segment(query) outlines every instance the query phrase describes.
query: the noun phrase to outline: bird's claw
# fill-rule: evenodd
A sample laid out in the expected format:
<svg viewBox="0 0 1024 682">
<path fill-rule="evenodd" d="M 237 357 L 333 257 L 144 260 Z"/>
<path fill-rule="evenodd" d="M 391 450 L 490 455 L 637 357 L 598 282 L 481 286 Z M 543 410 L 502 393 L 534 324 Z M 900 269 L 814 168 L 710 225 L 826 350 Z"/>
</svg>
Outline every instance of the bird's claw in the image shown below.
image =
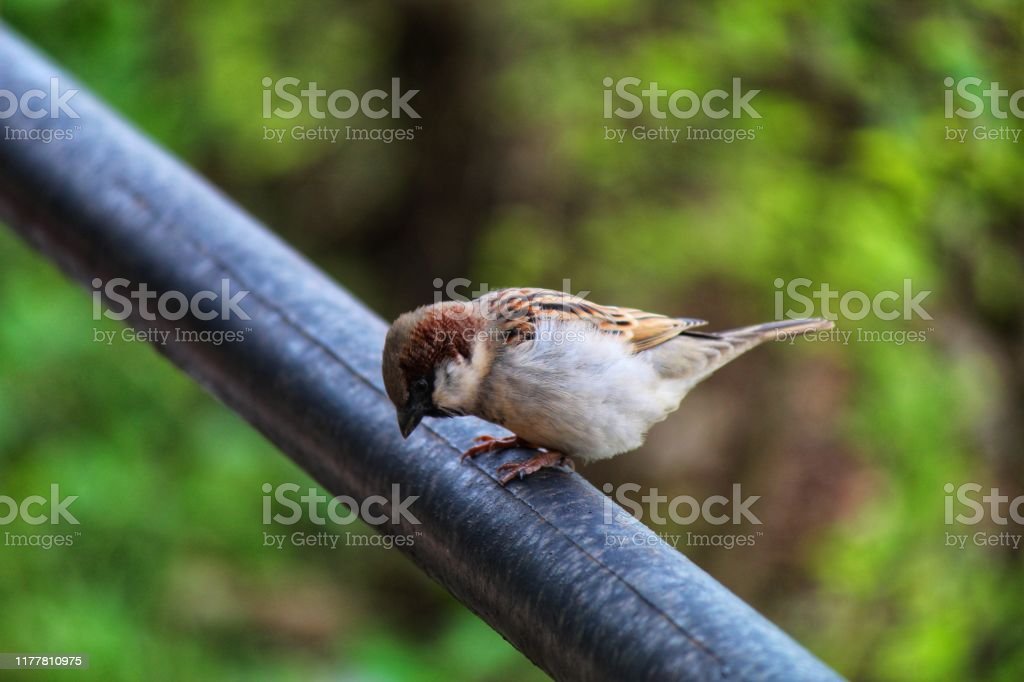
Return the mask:
<svg viewBox="0 0 1024 682">
<path fill-rule="evenodd" d="M 543 451 L 528 460 L 503 464 L 496 470 L 499 475 L 503 474 L 498 481 L 504 486 L 517 478 L 521 480 L 530 475 L 544 468 L 561 468 L 570 472 L 575 471 L 575 467 L 572 459 L 560 452 Z"/>
<path fill-rule="evenodd" d="M 462 460 L 474 458 L 480 454 L 521 447 L 531 447 L 526 442 L 516 436 L 512 436 L 501 438 L 497 438 L 487 435 L 480 435 L 473 440 L 478 444 L 471 447 L 464 452 L 461 457 Z"/>
</svg>

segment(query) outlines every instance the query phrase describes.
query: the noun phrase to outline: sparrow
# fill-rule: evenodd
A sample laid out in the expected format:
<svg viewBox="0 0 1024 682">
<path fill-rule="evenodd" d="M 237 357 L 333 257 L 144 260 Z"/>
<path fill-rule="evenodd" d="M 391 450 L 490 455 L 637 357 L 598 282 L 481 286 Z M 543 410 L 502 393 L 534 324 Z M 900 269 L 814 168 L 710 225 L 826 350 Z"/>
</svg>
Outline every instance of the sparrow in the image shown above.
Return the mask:
<svg viewBox="0 0 1024 682">
<path fill-rule="evenodd" d="M 498 470 L 502 486 L 547 467 L 574 468 L 572 457 L 590 463 L 639 448 L 650 427 L 676 410 L 687 393 L 698 383 L 742 353 L 766 341 L 833 327 L 824 319 L 784 320 L 713 333 L 694 330 L 707 322 L 599 304 L 558 291 L 533 288 L 513 288 L 489 292 L 471 301 L 445 301 L 423 306 L 396 318 L 385 338 L 382 373 L 387 394 L 396 409 L 400 433 L 407 439 L 424 417 L 475 416 L 503 427 L 515 435 L 505 438 L 480 436 L 463 458 L 520 446 L 539 451 L 529 460 L 504 464 Z"/>
</svg>

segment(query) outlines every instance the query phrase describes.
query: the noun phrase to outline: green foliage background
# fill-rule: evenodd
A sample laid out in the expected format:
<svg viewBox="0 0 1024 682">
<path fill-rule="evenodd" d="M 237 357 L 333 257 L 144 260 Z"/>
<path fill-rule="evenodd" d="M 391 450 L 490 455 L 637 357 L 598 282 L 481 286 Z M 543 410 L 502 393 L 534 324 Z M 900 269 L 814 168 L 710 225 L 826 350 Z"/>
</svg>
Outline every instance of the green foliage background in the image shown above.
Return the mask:
<svg viewBox="0 0 1024 682">
<path fill-rule="evenodd" d="M 7 0 L 2 16 L 136 124 L 194 166 L 387 317 L 431 299 L 434 278 L 561 288 L 564 277 L 599 300 L 709 319 L 716 328 L 773 318 L 776 279 L 806 278 L 841 291 L 931 290 L 924 306 L 933 320 L 839 320 L 840 329 L 925 333 L 926 342 L 803 343 L 758 351 L 698 389 L 639 453 L 584 470 L 595 483 L 634 481 L 668 494 L 712 495 L 738 483 L 763 498 L 764 535 L 752 549 L 686 548 L 686 553 L 843 674 L 863 680 L 1017 680 L 1024 669 L 1022 549 L 945 547 L 944 485 L 974 481 L 1012 496 L 1024 493 L 1021 445 L 1024 428 L 1024 204 L 1021 145 L 1003 141 L 946 142 L 945 127 L 1020 126 L 1020 119 L 944 119 L 943 80 L 968 76 L 1024 88 L 1023 5 L 999 0 L 947 3 L 732 1 L 697 5 L 656 0 L 474 3 L 442 2 L 253 4 L 240 1 L 124 3 L 107 0 Z M 58 481 L 73 495 L 82 532 L 71 549 L 0 549 L 0 649 L 80 651 L 90 654 L 96 679 L 537 679 L 543 676 L 498 637 L 393 552 L 382 550 L 271 550 L 261 546 L 261 484 L 312 481 L 142 343 L 95 344 L 92 329 L 120 329 L 92 319 L 91 301 L 6 231 L 0 245 L 0 493 L 23 499 Z M 287 75 L 359 92 L 402 77 L 424 119 L 415 143 L 264 143 L 260 81 Z M 737 76 L 758 94 L 757 140 L 741 142 L 607 142 L 603 130 L 633 125 L 602 117 L 602 79 L 630 76 L 697 91 L 726 86 Z M 698 126 L 752 127 L 749 119 L 694 122 Z"/>
</svg>

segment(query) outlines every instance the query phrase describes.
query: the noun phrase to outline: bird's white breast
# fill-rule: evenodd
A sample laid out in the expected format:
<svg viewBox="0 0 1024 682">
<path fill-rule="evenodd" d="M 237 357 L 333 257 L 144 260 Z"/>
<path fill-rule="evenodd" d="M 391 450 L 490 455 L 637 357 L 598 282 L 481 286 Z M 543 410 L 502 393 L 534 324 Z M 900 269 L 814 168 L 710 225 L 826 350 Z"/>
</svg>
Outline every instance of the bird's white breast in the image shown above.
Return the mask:
<svg viewBox="0 0 1024 682">
<path fill-rule="evenodd" d="M 481 388 L 477 412 L 484 418 L 502 425 L 530 443 L 590 461 L 606 458 L 640 447 L 651 425 L 662 420 L 678 406 L 685 392 L 680 382 L 662 379 L 645 353 L 633 354 L 628 343 L 617 336 L 599 332 L 589 324 L 552 320 L 538 326 L 535 338 L 517 345 L 499 348 Z"/>
</svg>

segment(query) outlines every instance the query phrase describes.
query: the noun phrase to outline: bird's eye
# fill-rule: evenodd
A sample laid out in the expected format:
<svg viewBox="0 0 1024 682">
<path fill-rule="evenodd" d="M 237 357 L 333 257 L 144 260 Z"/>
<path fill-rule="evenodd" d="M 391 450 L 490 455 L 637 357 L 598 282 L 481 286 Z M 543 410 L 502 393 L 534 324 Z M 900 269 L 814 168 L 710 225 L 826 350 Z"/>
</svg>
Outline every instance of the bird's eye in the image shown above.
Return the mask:
<svg viewBox="0 0 1024 682">
<path fill-rule="evenodd" d="M 429 383 L 427 379 L 423 377 L 421 377 L 414 382 L 413 387 L 414 390 L 420 392 L 424 392 L 428 389 Z"/>
</svg>

